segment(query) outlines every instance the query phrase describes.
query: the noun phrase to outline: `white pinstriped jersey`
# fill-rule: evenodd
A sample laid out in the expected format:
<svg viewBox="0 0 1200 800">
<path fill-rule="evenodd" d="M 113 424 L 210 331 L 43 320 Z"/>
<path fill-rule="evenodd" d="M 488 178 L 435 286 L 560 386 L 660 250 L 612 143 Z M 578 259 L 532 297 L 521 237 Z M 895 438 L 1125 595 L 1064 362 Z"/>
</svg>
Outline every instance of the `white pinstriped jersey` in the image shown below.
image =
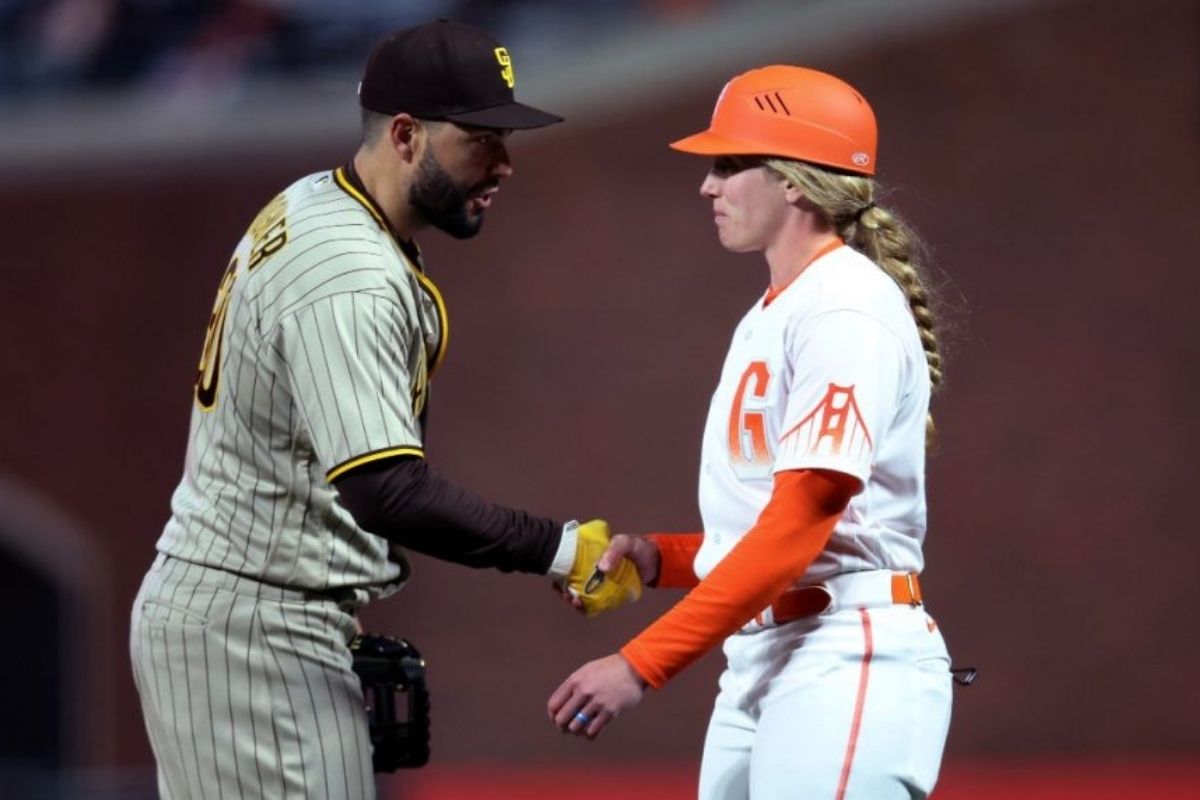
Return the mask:
<svg viewBox="0 0 1200 800">
<path fill-rule="evenodd" d="M 857 477 L 864 484 L 836 525 L 831 540 L 800 582 L 809 583 L 843 572 L 876 569 L 919 572 L 923 564 L 921 549 L 926 523 L 924 487 L 925 428 L 931 388 L 926 358 L 904 293 L 876 264 L 846 245 L 817 258 L 766 307 L 760 300 L 743 318 L 736 329 L 710 408 L 703 439 L 698 498 L 706 537 L 694 563 L 697 575 L 704 578 L 752 526 L 769 500 L 775 471 L 811 468 L 834 470 Z"/>
<path fill-rule="evenodd" d="M 296 182 L 267 205 L 238 244 L 219 290 L 199 371 L 183 478 L 172 498 L 172 515 L 156 547 L 163 553 L 279 585 L 310 589 L 361 587 L 376 598 L 396 590 L 409 571 L 401 548 L 359 528 L 339 501 L 330 480 L 355 465 L 397 454 L 422 454 L 422 418 L 429 377 L 444 353 L 447 333 L 444 305 L 438 292 L 400 248 L 378 210 L 344 168 L 310 175 Z"/>
</svg>

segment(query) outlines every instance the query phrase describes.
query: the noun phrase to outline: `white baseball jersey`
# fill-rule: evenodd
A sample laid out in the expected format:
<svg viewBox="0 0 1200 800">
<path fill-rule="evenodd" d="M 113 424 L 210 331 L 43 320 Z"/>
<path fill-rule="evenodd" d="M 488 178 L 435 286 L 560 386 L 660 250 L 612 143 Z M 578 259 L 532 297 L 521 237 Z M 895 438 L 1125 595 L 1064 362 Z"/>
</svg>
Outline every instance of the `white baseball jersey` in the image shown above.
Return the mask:
<svg viewBox="0 0 1200 800">
<path fill-rule="evenodd" d="M 267 205 L 238 244 L 220 286 L 199 370 L 184 476 L 172 499 L 172 515 L 157 546 L 161 553 L 282 586 L 310 589 L 363 587 L 371 597 L 391 593 L 408 573 L 401 548 L 359 528 L 329 481 L 348 469 L 371 460 L 402 454 L 422 454 L 422 418 L 429 377 L 445 352 L 447 325 L 444 303 L 434 285 L 421 273 L 418 255 L 404 253 L 378 210 L 345 169 L 315 173 L 296 182 Z"/>
<path fill-rule="evenodd" d="M 866 257 L 846 245 L 818 258 L 768 304 L 756 303 L 736 329 L 710 408 L 703 439 L 698 498 L 706 537 L 694 563 L 697 575 L 703 579 L 753 525 L 771 496 L 774 472 L 808 468 L 834 470 L 857 477 L 864 484 L 836 525 L 828 545 L 799 582 L 812 583 L 839 573 L 875 569 L 920 572 L 926 519 L 924 492 L 925 429 L 931 384 L 926 359 L 905 295 L 892 279 Z"/>
<path fill-rule="evenodd" d="M 768 304 L 757 303 L 738 325 L 710 410 L 703 443 L 699 496 L 706 537 L 694 563 L 698 575 L 704 578 L 754 524 L 771 496 L 776 471 L 812 468 L 835 470 L 856 477 L 864 485 L 839 520 L 826 547 L 797 583 L 815 583 L 843 573 L 874 577 L 880 570 L 920 572 L 925 524 L 924 439 L 931 384 L 926 359 L 905 295 L 877 265 L 845 245 L 818 258 Z M 951 703 L 950 662 L 941 634 L 923 607 L 900 604 L 869 608 L 848 608 L 728 637 L 724 644 L 727 665 L 706 736 L 698 796 L 704 800 L 798 797 L 925 797 L 935 784 L 949 723 Z"/>
</svg>

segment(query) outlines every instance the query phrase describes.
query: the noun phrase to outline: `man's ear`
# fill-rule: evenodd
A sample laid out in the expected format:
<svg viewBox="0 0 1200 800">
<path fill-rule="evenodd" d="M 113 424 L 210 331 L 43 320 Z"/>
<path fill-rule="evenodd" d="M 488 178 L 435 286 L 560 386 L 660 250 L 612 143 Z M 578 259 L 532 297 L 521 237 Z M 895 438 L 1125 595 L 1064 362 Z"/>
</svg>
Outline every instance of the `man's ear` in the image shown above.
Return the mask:
<svg viewBox="0 0 1200 800">
<path fill-rule="evenodd" d="M 400 113 L 392 117 L 389 132 L 389 139 L 393 148 L 406 160 L 411 160 L 415 154 L 420 124 L 414 117 L 407 113 Z"/>
</svg>

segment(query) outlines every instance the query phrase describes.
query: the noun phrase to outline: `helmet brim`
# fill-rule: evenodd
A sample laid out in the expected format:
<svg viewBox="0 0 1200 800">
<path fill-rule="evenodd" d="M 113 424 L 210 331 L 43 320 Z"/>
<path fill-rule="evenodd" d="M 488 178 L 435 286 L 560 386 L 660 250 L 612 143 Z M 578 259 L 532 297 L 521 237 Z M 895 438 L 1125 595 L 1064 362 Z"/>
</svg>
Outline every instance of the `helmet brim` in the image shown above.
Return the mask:
<svg viewBox="0 0 1200 800">
<path fill-rule="evenodd" d="M 672 149 L 682 152 L 698 155 L 716 156 L 721 155 L 756 155 L 763 154 L 762 146 L 728 137 L 708 130 L 678 140 L 669 144 Z"/>
<path fill-rule="evenodd" d="M 669 143 L 669 147 L 678 151 L 694 155 L 709 156 L 755 156 L 795 160 L 814 164 L 845 173 L 869 176 L 874 174 L 874 167 L 858 167 L 851 169 L 844 164 L 831 160 L 813 157 L 810 153 L 789 153 L 781 152 L 767 144 L 732 137 L 709 130 Z"/>
</svg>

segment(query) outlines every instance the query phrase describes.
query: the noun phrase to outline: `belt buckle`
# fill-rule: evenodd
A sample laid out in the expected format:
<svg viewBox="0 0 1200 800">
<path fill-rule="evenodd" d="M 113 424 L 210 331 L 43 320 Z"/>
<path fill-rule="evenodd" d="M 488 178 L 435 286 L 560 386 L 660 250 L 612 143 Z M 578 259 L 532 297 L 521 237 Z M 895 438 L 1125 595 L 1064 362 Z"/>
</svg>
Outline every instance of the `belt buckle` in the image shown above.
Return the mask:
<svg viewBox="0 0 1200 800">
<path fill-rule="evenodd" d="M 916 583 L 914 573 L 906 572 L 905 578 L 909 592 L 909 605 L 915 607 L 920 606 L 923 604 L 919 588 Z"/>
</svg>

